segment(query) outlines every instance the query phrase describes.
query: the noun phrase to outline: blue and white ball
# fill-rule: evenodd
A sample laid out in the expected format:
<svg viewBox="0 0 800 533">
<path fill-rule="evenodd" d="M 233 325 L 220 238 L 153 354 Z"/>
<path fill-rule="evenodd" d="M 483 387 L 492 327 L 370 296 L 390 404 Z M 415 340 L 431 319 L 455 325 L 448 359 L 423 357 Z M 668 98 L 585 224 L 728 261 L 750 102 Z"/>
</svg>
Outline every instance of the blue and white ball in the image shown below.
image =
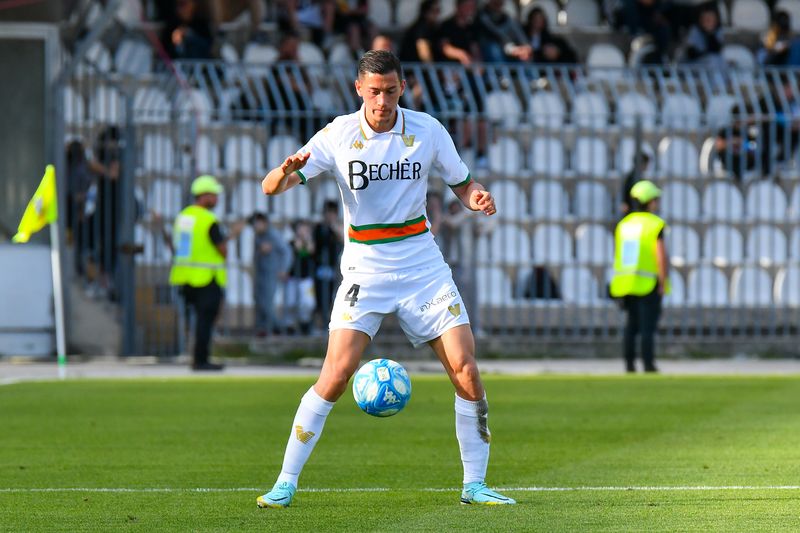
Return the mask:
<svg viewBox="0 0 800 533">
<path fill-rule="evenodd" d="M 356 403 L 366 413 L 373 416 L 384 417 L 395 415 L 403 409 L 411 397 L 411 383 L 407 372 L 403 366 L 391 359 L 374 359 L 365 364 L 356 372 L 353 382 L 353 392 Z"/>
</svg>

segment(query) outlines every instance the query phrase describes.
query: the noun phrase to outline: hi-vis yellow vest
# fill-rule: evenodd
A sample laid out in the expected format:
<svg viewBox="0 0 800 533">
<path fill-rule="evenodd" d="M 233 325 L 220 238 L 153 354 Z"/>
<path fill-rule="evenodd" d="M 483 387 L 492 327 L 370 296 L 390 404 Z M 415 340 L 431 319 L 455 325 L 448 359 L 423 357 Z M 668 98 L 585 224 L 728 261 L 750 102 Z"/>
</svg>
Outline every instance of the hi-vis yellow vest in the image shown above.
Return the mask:
<svg viewBox="0 0 800 533">
<path fill-rule="evenodd" d="M 649 294 L 655 289 L 658 279 L 657 243 L 658 237 L 665 225 L 664 220 L 654 214 L 646 212 L 635 212 L 628 215 L 618 223 L 615 233 L 615 249 L 614 274 L 610 286 L 611 297 L 621 297 L 629 295 L 642 296 Z M 669 292 L 669 283 L 664 291 Z"/>
<path fill-rule="evenodd" d="M 217 221 L 216 217 L 211 211 L 199 206 L 193 205 L 184 209 L 176 218 L 173 229 L 173 265 L 171 269 L 169 281 L 171 285 L 189 285 L 193 287 L 203 287 L 215 280 L 219 286 L 225 287 L 226 281 L 225 259 L 210 238 L 209 231 L 212 225 Z"/>
</svg>

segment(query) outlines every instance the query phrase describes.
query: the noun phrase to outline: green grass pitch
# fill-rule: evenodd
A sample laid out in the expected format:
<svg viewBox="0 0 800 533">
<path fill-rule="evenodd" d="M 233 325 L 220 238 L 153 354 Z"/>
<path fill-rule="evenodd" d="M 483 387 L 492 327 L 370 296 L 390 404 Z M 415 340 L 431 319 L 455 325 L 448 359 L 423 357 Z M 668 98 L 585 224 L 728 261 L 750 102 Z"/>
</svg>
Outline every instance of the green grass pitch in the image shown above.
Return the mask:
<svg viewBox="0 0 800 533">
<path fill-rule="evenodd" d="M 334 408 L 321 439 L 304 472 L 294 504 L 286 510 L 256 509 L 255 498 L 271 486 L 278 472 L 298 400 L 312 382 L 309 378 L 243 379 L 229 378 L 21 383 L 0 387 L 0 531 L 730 531 L 800 531 L 800 377 L 676 377 L 654 376 L 586 377 L 519 377 L 485 376 L 493 437 L 488 482 L 519 500 L 516 507 L 459 506 L 461 470 L 454 428 L 452 388 L 443 376 L 412 376 L 413 398 L 404 413 L 382 420 L 360 413 L 349 391 Z"/>
</svg>

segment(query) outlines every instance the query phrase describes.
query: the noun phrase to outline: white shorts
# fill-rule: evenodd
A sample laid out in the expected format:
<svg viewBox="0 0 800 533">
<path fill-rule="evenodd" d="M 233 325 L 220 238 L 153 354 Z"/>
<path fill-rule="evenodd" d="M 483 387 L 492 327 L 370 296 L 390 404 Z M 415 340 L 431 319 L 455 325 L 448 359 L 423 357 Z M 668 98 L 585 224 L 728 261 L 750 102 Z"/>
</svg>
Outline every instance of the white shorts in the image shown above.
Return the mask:
<svg viewBox="0 0 800 533">
<path fill-rule="evenodd" d="M 449 267 L 443 263 L 432 267 L 412 270 L 407 272 L 374 274 L 360 273 L 345 274 L 333 306 L 329 330 L 348 329 L 361 331 L 373 338 L 377 334 L 384 316 L 391 313 L 396 313 L 403 331 L 415 348 L 440 336 L 446 331 L 456 326 L 469 323 L 469 318 L 461 296 L 455 284 Z"/>
</svg>

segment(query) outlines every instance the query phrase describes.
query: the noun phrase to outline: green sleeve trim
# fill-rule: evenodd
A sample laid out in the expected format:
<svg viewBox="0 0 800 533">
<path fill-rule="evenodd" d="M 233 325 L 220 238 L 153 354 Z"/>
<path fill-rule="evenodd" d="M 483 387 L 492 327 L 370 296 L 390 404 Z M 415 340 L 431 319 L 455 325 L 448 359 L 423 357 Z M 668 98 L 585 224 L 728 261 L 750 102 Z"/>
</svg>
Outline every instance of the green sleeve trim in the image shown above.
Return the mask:
<svg viewBox="0 0 800 533">
<path fill-rule="evenodd" d="M 466 179 L 459 183 L 454 185 L 450 185 L 451 188 L 455 188 L 463 186 L 468 184 L 472 181 L 471 174 L 468 174 L 466 178 Z"/>
<path fill-rule="evenodd" d="M 304 175 L 300 170 L 296 170 L 295 172 L 300 176 L 302 183 L 302 184 L 306 184 L 307 180 L 307 179 Z"/>
</svg>

